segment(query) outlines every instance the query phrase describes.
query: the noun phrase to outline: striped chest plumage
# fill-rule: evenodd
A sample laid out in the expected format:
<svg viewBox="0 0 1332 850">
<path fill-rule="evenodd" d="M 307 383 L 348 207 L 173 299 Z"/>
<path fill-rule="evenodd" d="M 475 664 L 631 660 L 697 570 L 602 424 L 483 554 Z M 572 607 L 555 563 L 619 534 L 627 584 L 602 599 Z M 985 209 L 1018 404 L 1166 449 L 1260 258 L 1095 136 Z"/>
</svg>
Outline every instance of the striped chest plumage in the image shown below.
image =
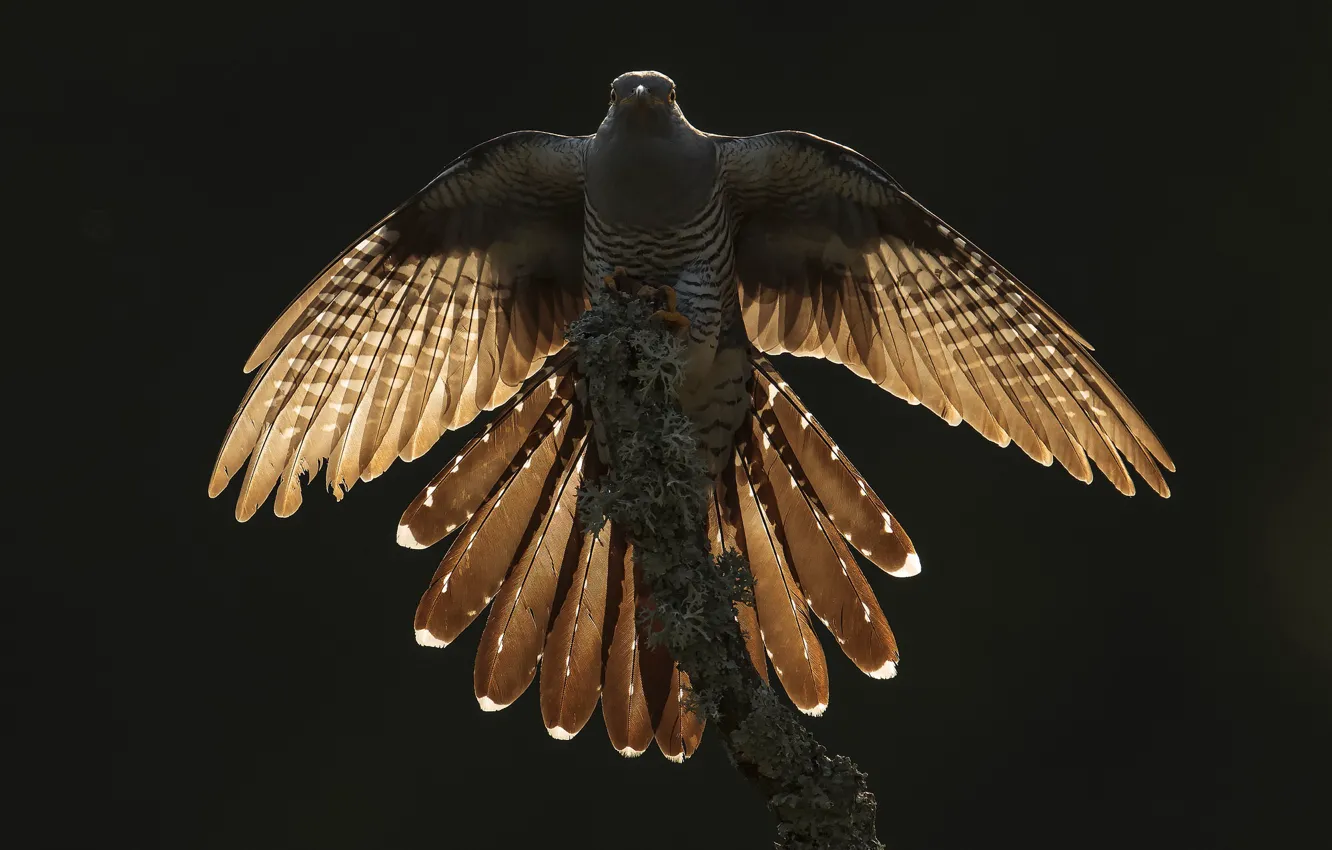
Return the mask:
<svg viewBox="0 0 1332 850">
<path fill-rule="evenodd" d="M 585 204 L 584 229 L 584 277 L 586 286 L 600 285 L 602 277 L 619 266 L 633 278 L 675 287 L 679 311 L 690 320 L 690 343 L 715 351 L 722 332 L 739 320 L 735 275 L 733 218 L 720 188 L 715 188 L 703 204 L 678 222 L 650 225 L 603 219 L 590 197 Z"/>
<path fill-rule="evenodd" d="M 698 425 L 698 438 L 716 464 L 729 455 L 735 431 L 748 409 L 748 348 L 739 312 L 734 259 L 734 219 L 719 187 L 713 189 L 703 205 L 676 224 L 648 226 L 602 219 L 589 197 L 585 203 L 584 270 L 585 287 L 603 286 L 602 278 L 620 266 L 633 279 L 674 287 L 677 297 L 677 308 L 688 320 L 688 366 L 681 394 L 682 407 Z"/>
</svg>

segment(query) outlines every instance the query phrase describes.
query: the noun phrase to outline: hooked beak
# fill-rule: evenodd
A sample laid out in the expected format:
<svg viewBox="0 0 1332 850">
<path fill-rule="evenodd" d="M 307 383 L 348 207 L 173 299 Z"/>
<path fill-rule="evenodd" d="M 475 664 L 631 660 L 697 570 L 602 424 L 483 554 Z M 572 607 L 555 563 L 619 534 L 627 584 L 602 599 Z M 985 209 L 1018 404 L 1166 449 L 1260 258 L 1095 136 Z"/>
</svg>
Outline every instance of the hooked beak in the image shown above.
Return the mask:
<svg viewBox="0 0 1332 850">
<path fill-rule="evenodd" d="M 623 102 L 642 107 L 661 104 L 661 100 L 650 92 L 646 86 L 640 84 L 623 98 Z"/>
</svg>

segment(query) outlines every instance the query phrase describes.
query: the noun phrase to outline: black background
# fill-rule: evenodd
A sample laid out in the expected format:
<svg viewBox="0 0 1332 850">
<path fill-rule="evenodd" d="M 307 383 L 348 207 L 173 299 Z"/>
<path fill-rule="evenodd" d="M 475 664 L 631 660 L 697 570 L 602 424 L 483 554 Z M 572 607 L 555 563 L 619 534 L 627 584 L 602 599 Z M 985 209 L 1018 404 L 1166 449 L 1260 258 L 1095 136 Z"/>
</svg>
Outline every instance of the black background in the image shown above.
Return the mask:
<svg viewBox="0 0 1332 850">
<path fill-rule="evenodd" d="M 870 681 L 830 647 L 832 705 L 810 729 L 867 771 L 880 803 L 879 834 L 893 848 L 1121 846 L 1165 842 L 1184 847 L 1310 846 L 1325 843 L 1332 663 L 1328 528 L 1327 182 L 1328 20 L 1311 5 L 1269 3 L 1224 21 L 1116 5 L 1053 16 L 1020 6 L 974 12 L 940 4 L 741 6 L 699 12 L 656 2 L 607 6 L 320 6 L 85 10 L 47 5 L 5 37 L 24 60 L 8 78 L 11 212 L 39 233 L 7 254 L 7 323 L 24 344 L 11 349 L 10 464 L 36 475 L 13 492 L 5 571 L 11 603 L 7 700 L 16 711 L 7 774 L 21 786 L 22 846 L 306 847 L 771 846 L 770 818 L 711 737 L 686 765 L 619 757 L 596 716 L 572 743 L 547 737 L 533 692 L 501 714 L 482 714 L 470 692 L 477 625 L 444 652 L 418 648 L 410 630 L 415 603 L 444 549 L 408 552 L 392 542 L 398 513 L 473 430 L 446 436 L 424 461 L 400 464 L 338 505 L 315 485 L 295 518 L 233 520 L 234 487 L 212 502 L 204 494 L 216 447 L 247 382 L 239 368 L 268 324 L 326 260 L 470 145 L 515 128 L 591 133 L 614 74 L 648 66 L 673 75 L 691 122 L 716 133 L 802 128 L 856 147 L 1036 289 L 1097 346 L 1097 355 L 1154 426 L 1178 463 L 1171 499 L 1120 496 L 1100 477 L 1089 487 L 899 401 L 832 365 L 781 358 L 782 369 L 915 539 L 925 571 L 909 581 L 871 575 L 904 652 L 897 680 Z"/>
</svg>

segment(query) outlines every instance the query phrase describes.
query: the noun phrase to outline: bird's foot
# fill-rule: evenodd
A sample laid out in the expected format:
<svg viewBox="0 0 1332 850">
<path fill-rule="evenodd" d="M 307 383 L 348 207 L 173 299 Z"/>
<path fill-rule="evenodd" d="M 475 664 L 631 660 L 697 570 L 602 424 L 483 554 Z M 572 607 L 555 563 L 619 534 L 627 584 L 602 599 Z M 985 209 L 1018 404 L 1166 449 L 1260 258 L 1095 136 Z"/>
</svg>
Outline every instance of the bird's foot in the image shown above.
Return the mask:
<svg viewBox="0 0 1332 850">
<path fill-rule="evenodd" d="M 671 309 L 657 311 L 653 314 L 653 318 L 660 319 L 670 329 L 679 335 L 687 331 L 690 326 L 690 322 L 688 318 L 674 309 L 673 310 L 673 303 Z"/>
<path fill-rule="evenodd" d="M 645 284 L 637 292 L 638 297 L 651 301 L 665 300 L 665 312 L 676 313 L 678 300 L 677 294 L 674 288 L 668 285 L 657 286 Z"/>
<path fill-rule="evenodd" d="M 628 273 L 626 269 L 622 266 L 616 266 L 610 274 L 603 276 L 602 281 L 605 286 L 612 291 L 619 292 L 619 280 L 626 277 Z"/>
</svg>

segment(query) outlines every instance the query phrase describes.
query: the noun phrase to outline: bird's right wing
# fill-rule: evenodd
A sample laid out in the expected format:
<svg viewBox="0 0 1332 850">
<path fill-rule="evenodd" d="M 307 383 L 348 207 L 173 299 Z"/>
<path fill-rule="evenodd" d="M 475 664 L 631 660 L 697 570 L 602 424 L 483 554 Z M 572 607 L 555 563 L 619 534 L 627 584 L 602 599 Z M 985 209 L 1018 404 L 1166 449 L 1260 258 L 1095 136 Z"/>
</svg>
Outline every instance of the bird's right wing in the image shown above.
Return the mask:
<svg viewBox="0 0 1332 850">
<path fill-rule="evenodd" d="M 528 131 L 505 135 L 470 150 L 338 256 L 279 317 L 250 356 L 244 371 L 258 371 L 228 430 L 210 482 L 209 496 L 217 496 L 249 458 L 237 503 L 236 518 L 248 520 L 276 486 L 275 513 L 286 517 L 301 505 L 300 473 L 314 474 L 327 459 L 327 483 L 338 498 L 357 481 L 377 477 L 397 456 L 409 461 L 425 453 L 442 434 L 507 401 L 549 355 L 564 347 L 563 328 L 582 311 L 583 152 L 587 139 Z"/>
</svg>

